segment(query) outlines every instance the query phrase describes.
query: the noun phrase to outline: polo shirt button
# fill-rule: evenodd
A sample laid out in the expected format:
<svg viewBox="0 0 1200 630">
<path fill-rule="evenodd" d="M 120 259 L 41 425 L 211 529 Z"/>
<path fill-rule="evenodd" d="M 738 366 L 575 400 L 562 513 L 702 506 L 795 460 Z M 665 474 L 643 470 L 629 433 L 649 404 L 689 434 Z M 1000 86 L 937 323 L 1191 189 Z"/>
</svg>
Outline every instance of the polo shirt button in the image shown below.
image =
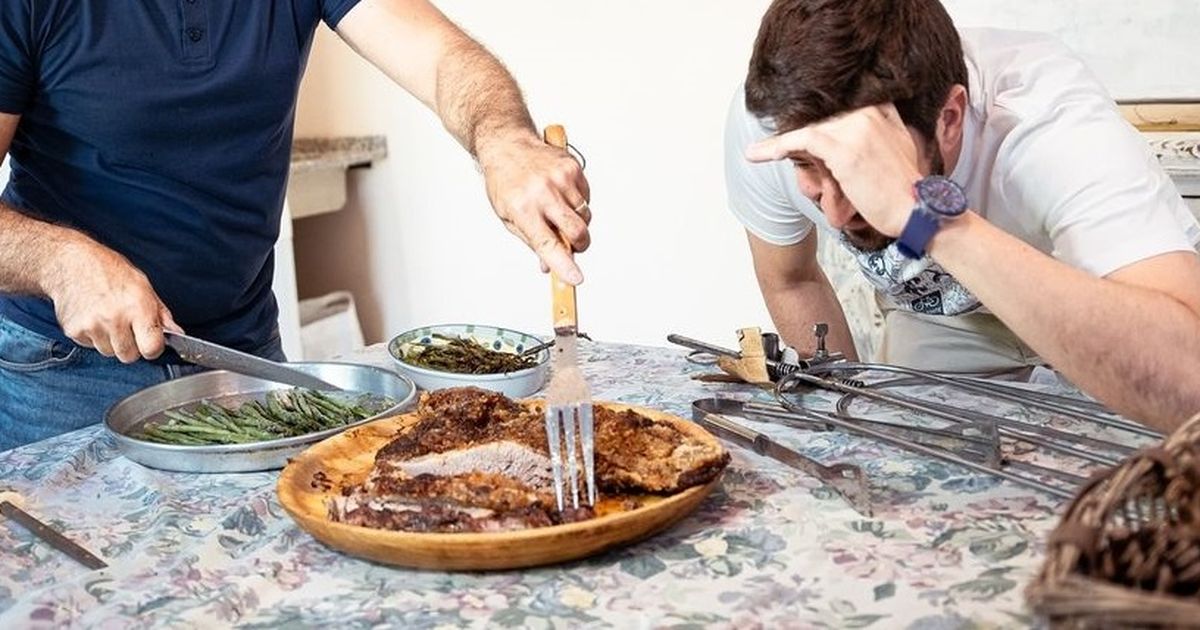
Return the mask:
<svg viewBox="0 0 1200 630">
<path fill-rule="evenodd" d="M 203 30 L 194 27 L 187 30 L 187 34 L 189 38 L 192 42 L 198 42 L 202 39 L 203 35 Z"/>
</svg>

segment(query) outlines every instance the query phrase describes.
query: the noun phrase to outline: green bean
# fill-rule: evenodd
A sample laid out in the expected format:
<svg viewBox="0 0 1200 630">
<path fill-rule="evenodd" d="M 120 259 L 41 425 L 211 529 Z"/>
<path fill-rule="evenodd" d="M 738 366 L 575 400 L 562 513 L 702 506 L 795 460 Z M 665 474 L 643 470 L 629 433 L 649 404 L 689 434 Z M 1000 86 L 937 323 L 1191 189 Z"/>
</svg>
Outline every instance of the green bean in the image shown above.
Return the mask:
<svg viewBox="0 0 1200 630">
<path fill-rule="evenodd" d="M 364 395 L 345 399 L 314 390 L 295 389 L 270 391 L 261 399 L 252 399 L 230 407 L 204 399 L 190 408 L 166 410 L 161 421 L 145 426 L 136 437 L 158 443 L 192 445 L 242 443 L 283 438 L 337 428 L 373 415 L 368 407 L 381 409 L 392 404 L 392 400 Z"/>
<path fill-rule="evenodd" d="M 479 374 L 505 373 L 534 367 L 537 361 L 535 357 L 523 357 L 514 353 L 496 351 L 484 346 L 472 338 L 435 335 L 433 336 L 448 343 L 424 345 L 404 351 L 403 359 L 412 364 L 436 370 L 458 373 Z"/>
<path fill-rule="evenodd" d="M 323 419 L 325 424 L 330 427 L 337 426 L 345 424 L 348 415 L 344 409 L 321 398 L 311 395 L 311 392 L 306 392 L 307 403 L 317 416 Z"/>
</svg>

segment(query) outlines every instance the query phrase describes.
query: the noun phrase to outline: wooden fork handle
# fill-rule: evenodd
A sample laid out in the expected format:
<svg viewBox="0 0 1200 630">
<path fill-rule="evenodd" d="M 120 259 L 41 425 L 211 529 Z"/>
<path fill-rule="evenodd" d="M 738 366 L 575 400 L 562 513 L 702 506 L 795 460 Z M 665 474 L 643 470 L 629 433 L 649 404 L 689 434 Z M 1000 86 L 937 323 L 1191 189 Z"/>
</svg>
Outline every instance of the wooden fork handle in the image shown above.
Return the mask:
<svg viewBox="0 0 1200 630">
<path fill-rule="evenodd" d="M 576 303 L 576 293 L 574 285 L 564 282 L 555 274 L 551 271 L 552 298 L 553 308 L 553 323 L 555 331 L 568 330 L 573 333 L 577 332 L 578 326 Z M 550 125 L 545 128 L 543 136 L 546 143 L 563 149 L 567 149 L 567 139 L 565 128 L 560 125 Z M 571 251 L 572 245 L 560 235 L 568 250 Z"/>
</svg>

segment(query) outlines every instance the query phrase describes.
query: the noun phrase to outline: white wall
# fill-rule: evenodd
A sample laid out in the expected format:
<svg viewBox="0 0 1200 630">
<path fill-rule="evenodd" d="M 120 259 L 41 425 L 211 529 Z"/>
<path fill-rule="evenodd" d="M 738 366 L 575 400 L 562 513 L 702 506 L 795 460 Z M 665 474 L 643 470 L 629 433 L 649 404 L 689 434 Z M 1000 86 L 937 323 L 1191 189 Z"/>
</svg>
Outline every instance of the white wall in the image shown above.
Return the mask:
<svg viewBox="0 0 1200 630">
<path fill-rule="evenodd" d="M 600 339 L 662 345 L 669 331 L 732 344 L 735 327 L 770 324 L 754 281 L 742 229 L 725 209 L 721 164 L 721 125 L 731 91 L 743 74 L 758 22 L 769 0 L 681 0 L 592 2 L 539 0 L 491 2 L 447 0 L 438 4 L 503 59 L 523 86 L 538 124 L 564 123 L 573 142 L 588 156 L 593 198 L 595 246 L 580 259 L 588 279 L 579 292 L 582 327 Z M 353 174 L 350 204 L 344 212 L 298 221 L 295 238 L 302 295 L 314 295 L 340 287 L 354 290 L 368 341 L 377 341 L 415 325 L 449 321 L 493 322 L 545 334 L 550 325 L 548 281 L 538 273 L 535 259 L 495 221 L 472 163 L 434 118 L 328 33 L 319 36 L 302 93 L 297 132 L 303 135 L 387 134 L 390 156 L 371 169 Z M 1160 0 L 1125 4 L 1116 0 L 1008 1 L 948 0 L 948 8 L 963 23 L 1057 30 L 1073 44 L 1096 48 L 1089 56 L 1117 97 L 1200 95 L 1200 56 L 1193 55 L 1192 32 L 1200 23 L 1200 1 Z"/>
<path fill-rule="evenodd" d="M 1200 30 L 1200 0 L 1143 0 L 1139 2 L 1124 0 L 942 0 L 959 26 L 985 26 L 1052 32 L 1082 54 L 1116 99 L 1179 98 L 1200 99 L 1200 58 L 1197 37 Z"/>
</svg>

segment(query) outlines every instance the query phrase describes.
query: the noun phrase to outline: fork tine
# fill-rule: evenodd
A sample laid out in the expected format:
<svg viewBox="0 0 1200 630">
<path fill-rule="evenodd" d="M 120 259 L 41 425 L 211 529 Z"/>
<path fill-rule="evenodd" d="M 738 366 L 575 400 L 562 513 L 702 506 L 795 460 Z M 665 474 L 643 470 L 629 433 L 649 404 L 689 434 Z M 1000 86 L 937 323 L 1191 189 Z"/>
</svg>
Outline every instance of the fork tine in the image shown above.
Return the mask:
<svg viewBox="0 0 1200 630">
<path fill-rule="evenodd" d="M 564 507 L 561 447 L 559 428 L 560 424 L 559 409 L 555 406 L 547 405 L 545 415 L 545 425 L 554 483 L 557 506 L 560 512 Z"/>
<path fill-rule="evenodd" d="M 564 435 L 567 446 L 567 462 L 566 471 L 569 480 L 572 508 L 579 509 L 579 487 L 578 478 L 579 474 L 577 456 L 576 431 L 576 415 L 578 411 L 578 405 L 574 405 L 564 410 L 563 425 Z"/>
<path fill-rule="evenodd" d="M 585 402 L 580 405 L 579 417 L 580 421 L 580 433 L 584 462 L 584 471 L 587 489 L 588 505 L 594 506 L 596 502 L 596 491 L 594 453 L 593 410 L 591 402 Z"/>
</svg>

